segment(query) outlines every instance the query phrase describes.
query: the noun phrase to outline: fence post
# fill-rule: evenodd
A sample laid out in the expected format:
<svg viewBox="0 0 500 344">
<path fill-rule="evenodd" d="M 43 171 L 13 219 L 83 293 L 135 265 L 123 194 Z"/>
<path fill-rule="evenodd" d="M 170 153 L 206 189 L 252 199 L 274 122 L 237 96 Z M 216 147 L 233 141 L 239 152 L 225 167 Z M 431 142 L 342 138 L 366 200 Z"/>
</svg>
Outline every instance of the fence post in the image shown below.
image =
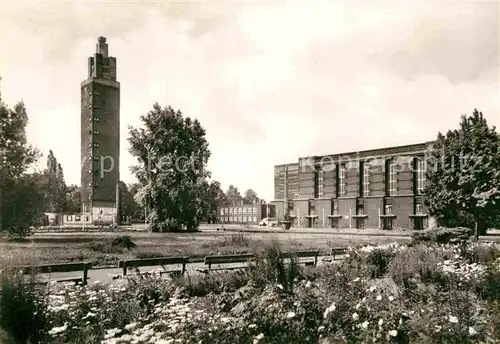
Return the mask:
<svg viewBox="0 0 500 344">
<path fill-rule="evenodd" d="M 315 253 L 314 260 L 314 266 L 317 266 L 318 254 L 317 250 Z"/>
<path fill-rule="evenodd" d="M 123 261 L 123 276 L 126 276 L 127 272 L 127 268 L 126 261 Z"/>
<path fill-rule="evenodd" d="M 182 266 L 182 275 L 184 275 L 186 270 L 186 264 L 187 258 L 184 258 Z"/>
</svg>

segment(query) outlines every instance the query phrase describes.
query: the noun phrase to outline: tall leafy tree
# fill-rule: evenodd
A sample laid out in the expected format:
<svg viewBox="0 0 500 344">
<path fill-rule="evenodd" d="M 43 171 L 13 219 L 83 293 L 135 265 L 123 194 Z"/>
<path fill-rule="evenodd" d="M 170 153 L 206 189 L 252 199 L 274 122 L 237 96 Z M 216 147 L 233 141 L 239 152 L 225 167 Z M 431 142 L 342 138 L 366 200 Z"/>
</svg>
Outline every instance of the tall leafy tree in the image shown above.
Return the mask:
<svg viewBox="0 0 500 344">
<path fill-rule="evenodd" d="M 129 187 L 122 181 L 119 182 L 120 196 L 120 218 L 131 217 L 136 214 L 138 206 L 133 194 L 129 191 Z"/>
<path fill-rule="evenodd" d="M 223 190 L 222 190 L 220 182 L 214 180 L 210 182 L 206 181 L 203 184 L 204 193 L 203 202 L 204 217 L 208 222 L 208 220 L 215 221 L 216 212 L 219 206 L 227 204 L 228 202 L 227 198 Z"/>
<path fill-rule="evenodd" d="M 63 170 L 60 164 L 57 160 L 52 150 L 50 150 L 47 159 L 47 167 L 43 175 L 44 205 L 44 211 L 49 212 L 60 212 L 64 211 L 66 200 L 66 186 L 64 178 Z"/>
<path fill-rule="evenodd" d="M 141 191 L 141 187 L 139 183 L 131 183 L 128 187 L 128 188 L 134 199 L 136 210 L 134 214 L 132 216 L 132 221 L 139 221 L 143 222 L 145 219 L 145 209 L 143 205 L 142 206 L 141 198 L 142 194 Z"/>
<path fill-rule="evenodd" d="M 30 227 L 36 224 L 43 214 L 43 195 L 40 189 L 41 177 L 39 173 L 28 173 L 28 171 L 38 159 L 40 155 L 38 151 L 27 142 L 26 129 L 28 118 L 24 104 L 20 102 L 13 109 L 9 109 L 0 98 L 0 232 L 7 232 L 17 235 L 25 235 Z"/>
<path fill-rule="evenodd" d="M 235 205 L 239 204 L 241 203 L 243 199 L 238 188 L 231 184 L 226 192 L 226 196 L 230 204 Z"/>
<path fill-rule="evenodd" d="M 459 129 L 450 131 L 445 135 L 439 133 L 428 164 L 427 178 L 429 182 L 425 188 L 426 202 L 430 212 L 437 220 L 439 224 L 446 226 L 467 226 L 476 228 L 476 235 L 484 234 L 487 229 L 497 225 L 500 217 L 500 137 L 496 131 L 495 127 L 490 128 L 481 112 L 474 110 L 472 116 L 462 116 Z"/>
<path fill-rule="evenodd" d="M 245 204 L 252 204 L 255 202 L 261 201 L 260 200 L 257 194 L 254 190 L 250 189 L 249 189 L 245 191 L 243 199 Z"/>
<path fill-rule="evenodd" d="M 206 168 L 206 164 L 210 155 L 205 131 L 199 122 L 188 117 L 184 117 L 180 111 L 175 111 L 170 107 L 162 108 L 156 103 L 150 112 L 141 117 L 142 126 L 138 128 L 130 127 L 129 141 L 131 145 L 130 152 L 139 162 L 132 169 L 140 185 L 141 202 L 147 208 L 150 227 L 153 232 L 174 231 L 183 229 L 196 230 L 203 215 L 203 183 L 210 175 Z"/>
<path fill-rule="evenodd" d="M 80 188 L 76 185 L 69 185 L 66 189 L 64 212 L 71 213 L 80 213 L 82 209 L 81 202 L 80 192 Z"/>
</svg>

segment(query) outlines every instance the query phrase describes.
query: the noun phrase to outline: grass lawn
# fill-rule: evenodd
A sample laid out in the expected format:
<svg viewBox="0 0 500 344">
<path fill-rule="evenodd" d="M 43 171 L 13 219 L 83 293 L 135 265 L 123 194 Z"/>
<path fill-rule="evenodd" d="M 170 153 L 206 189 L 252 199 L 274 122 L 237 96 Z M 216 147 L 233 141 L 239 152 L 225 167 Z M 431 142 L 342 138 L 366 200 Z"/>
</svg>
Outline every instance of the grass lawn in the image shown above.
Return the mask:
<svg viewBox="0 0 500 344">
<path fill-rule="evenodd" d="M 328 254 L 329 248 L 334 247 L 354 246 L 364 244 L 381 244 L 394 242 L 404 243 L 409 242 L 410 238 L 355 235 L 326 235 L 302 233 L 243 233 L 215 232 L 187 233 L 183 234 L 175 233 L 155 233 L 139 232 L 115 233 L 75 233 L 37 234 L 20 242 L 0 242 L 0 266 L 13 265 L 30 265 L 60 263 L 76 261 L 92 261 L 95 266 L 105 266 L 116 265 L 119 260 L 128 259 L 162 257 L 166 256 L 185 255 L 193 257 L 203 257 L 207 255 L 251 252 L 256 253 L 273 242 L 278 243 L 283 250 L 299 250 L 316 249 Z M 123 234 L 128 235 L 137 247 L 130 250 L 112 245 L 113 239 Z"/>
</svg>

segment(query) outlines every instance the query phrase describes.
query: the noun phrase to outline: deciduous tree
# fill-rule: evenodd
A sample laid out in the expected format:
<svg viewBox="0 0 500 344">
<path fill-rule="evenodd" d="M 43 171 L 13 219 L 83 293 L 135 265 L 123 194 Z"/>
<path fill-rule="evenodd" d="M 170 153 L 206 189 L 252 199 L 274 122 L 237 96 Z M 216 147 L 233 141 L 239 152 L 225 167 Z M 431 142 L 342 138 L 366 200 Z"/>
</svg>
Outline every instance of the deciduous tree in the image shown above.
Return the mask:
<svg viewBox="0 0 500 344">
<path fill-rule="evenodd" d="M 209 176 L 206 166 L 210 154 L 204 130 L 198 120 L 193 120 L 188 117 L 184 117 L 180 111 L 175 111 L 170 107 L 163 108 L 159 105 L 155 104 L 152 111 L 141 117 L 142 126 L 138 128 L 130 128 L 129 141 L 131 145 L 130 152 L 139 162 L 132 170 L 141 186 L 140 190 L 142 203 L 148 210 L 148 218 L 151 230 L 155 232 L 174 231 L 183 229 L 196 230 L 203 214 L 203 183 Z"/>
<path fill-rule="evenodd" d="M 66 187 L 66 199 L 64 208 L 64 212 L 71 213 L 80 213 L 82 209 L 81 202 L 81 197 L 80 188 L 76 185 L 70 185 Z"/>
<path fill-rule="evenodd" d="M 66 186 L 64 178 L 63 170 L 60 164 L 57 160 L 52 150 L 50 150 L 47 159 L 47 167 L 43 174 L 42 186 L 44 194 L 44 212 L 63 212 L 65 207 L 66 199 Z"/>
<path fill-rule="evenodd" d="M 260 200 L 257 194 L 254 190 L 250 189 L 248 189 L 247 191 L 246 189 L 243 199 L 245 204 L 254 204 L 252 203 L 257 202 Z"/>
<path fill-rule="evenodd" d="M 490 128 L 482 113 L 474 109 L 472 116 L 462 116 L 459 130 L 450 131 L 445 135 L 439 134 L 428 164 L 427 178 L 428 182 L 425 189 L 426 201 L 431 215 L 435 216 L 439 224 L 446 226 L 461 226 L 476 227 L 477 234 L 484 234 L 487 229 L 497 225 L 500 213 L 500 137 L 494 127 Z"/>
<path fill-rule="evenodd" d="M 131 217 L 136 214 L 138 206 L 136 200 L 135 202 L 134 196 L 129 190 L 128 186 L 121 180 L 119 184 L 120 194 L 120 218 Z"/>
<path fill-rule="evenodd" d="M 226 196 L 230 204 L 235 205 L 237 205 L 241 203 L 243 199 L 238 188 L 231 184 L 226 192 Z"/>
<path fill-rule="evenodd" d="M 30 227 L 38 222 L 42 216 L 43 195 L 40 189 L 41 177 L 39 173 L 28 173 L 29 168 L 36 162 L 40 155 L 36 149 L 27 142 L 26 129 L 28 118 L 24 104 L 20 102 L 13 109 L 9 109 L 0 98 L 0 231 L 7 232 L 17 235 L 25 235 Z"/>
<path fill-rule="evenodd" d="M 214 217 L 218 214 L 216 214 L 218 207 L 219 207 L 228 203 L 227 198 L 218 181 L 214 180 L 210 182 L 206 181 L 203 185 L 204 193 L 203 203 L 204 217 L 207 221 L 210 219 L 215 220 Z"/>
</svg>

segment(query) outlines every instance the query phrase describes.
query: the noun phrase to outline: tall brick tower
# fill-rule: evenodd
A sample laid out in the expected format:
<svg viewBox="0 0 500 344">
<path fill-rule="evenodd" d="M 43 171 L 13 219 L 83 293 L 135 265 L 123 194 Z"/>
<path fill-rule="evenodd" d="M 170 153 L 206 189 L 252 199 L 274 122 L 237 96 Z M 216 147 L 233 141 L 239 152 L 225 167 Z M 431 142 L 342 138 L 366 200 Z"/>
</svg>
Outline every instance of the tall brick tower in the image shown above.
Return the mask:
<svg viewBox="0 0 500 344">
<path fill-rule="evenodd" d="M 120 103 L 120 83 L 116 81 L 116 58 L 108 56 L 108 45 L 105 37 L 99 37 L 94 56 L 88 58 L 88 78 L 81 83 L 81 188 L 82 212 L 92 214 L 93 223 L 110 222 L 116 210 L 116 193 L 119 175 Z"/>
</svg>

